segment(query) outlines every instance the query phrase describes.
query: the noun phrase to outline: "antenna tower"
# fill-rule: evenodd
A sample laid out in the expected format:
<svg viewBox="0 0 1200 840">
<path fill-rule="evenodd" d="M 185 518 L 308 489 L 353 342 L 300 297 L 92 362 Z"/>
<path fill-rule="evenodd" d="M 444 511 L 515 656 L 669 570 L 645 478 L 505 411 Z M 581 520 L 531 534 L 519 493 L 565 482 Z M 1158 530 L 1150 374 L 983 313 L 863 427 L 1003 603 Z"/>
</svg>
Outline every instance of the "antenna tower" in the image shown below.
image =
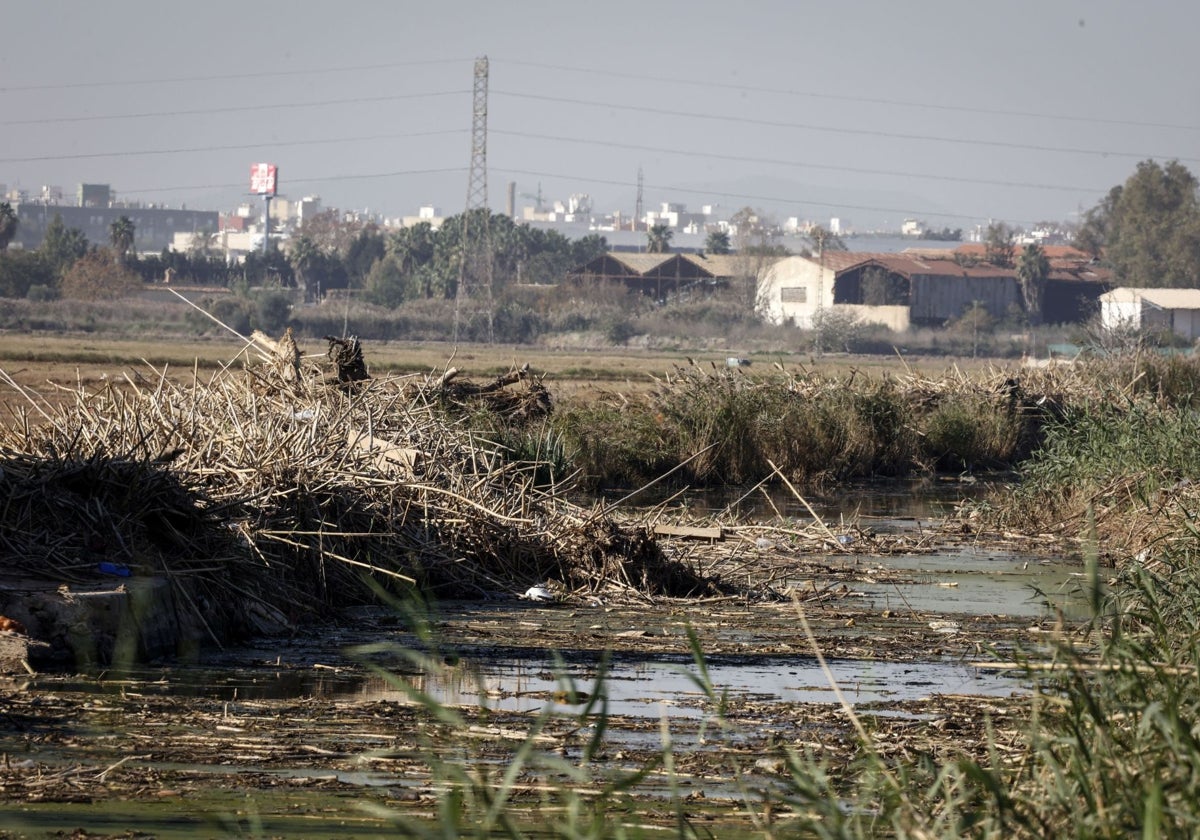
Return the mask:
<svg viewBox="0 0 1200 840">
<path fill-rule="evenodd" d="M 643 215 L 643 171 L 640 165 L 637 174 L 637 187 L 634 218 L 632 226 L 632 230 L 637 231 Z"/>
<path fill-rule="evenodd" d="M 489 229 L 489 210 L 487 188 L 487 151 L 488 58 L 484 56 L 475 60 L 474 68 L 473 111 L 471 157 L 465 208 L 462 219 L 462 246 L 454 315 L 453 338 L 457 342 L 459 329 L 460 307 L 480 286 L 484 289 L 487 301 L 488 337 L 490 343 L 493 339 L 492 256 Z M 482 229 L 472 231 L 471 224 L 472 215 L 477 216 L 476 226 Z"/>
</svg>

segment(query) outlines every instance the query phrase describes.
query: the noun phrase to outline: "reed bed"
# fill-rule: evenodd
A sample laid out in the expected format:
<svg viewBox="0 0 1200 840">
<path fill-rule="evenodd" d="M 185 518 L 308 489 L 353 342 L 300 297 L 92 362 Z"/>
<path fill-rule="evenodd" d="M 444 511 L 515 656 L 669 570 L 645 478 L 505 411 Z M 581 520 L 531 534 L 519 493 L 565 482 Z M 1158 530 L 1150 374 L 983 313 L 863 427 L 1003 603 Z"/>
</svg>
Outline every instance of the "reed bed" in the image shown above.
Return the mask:
<svg viewBox="0 0 1200 840">
<path fill-rule="evenodd" d="M 648 528 L 616 522 L 604 512 L 569 502 L 561 487 L 534 483 L 537 465 L 518 461 L 445 408 L 446 401 L 497 393 L 505 388 L 469 387 L 447 371 L 421 376 L 359 380 L 327 374 L 326 357 L 303 358 L 289 333 L 277 342 L 260 335 L 248 343 L 240 362 L 202 378 L 198 370 L 185 378 L 155 367 L 94 387 L 64 388 L 52 402 L 26 391 L 28 406 L 0 428 L 0 546 L 11 574 L 56 581 L 94 580 L 98 574 L 168 576 L 204 622 L 220 611 L 237 616 L 248 601 L 272 612 L 281 621 L 372 598 L 374 590 L 415 588 L 440 599 L 510 596 L 549 579 L 565 594 L 619 590 L 634 596 L 710 594 L 718 585 L 665 556 Z M 501 399 L 515 411 L 540 405 L 545 396 L 518 371 L 509 383 L 525 393 Z"/>
<path fill-rule="evenodd" d="M 1076 372 L 997 370 L 968 375 L 954 368 L 936 379 L 912 372 L 875 378 L 857 371 L 832 375 L 801 368 L 799 373 L 781 366 L 766 375 L 695 363 L 674 368 L 644 393 L 611 392 L 558 406 L 553 425 L 588 483 L 601 487 L 636 485 L 688 462 L 675 476 L 677 483 L 696 485 L 752 484 L 778 472 L 789 480 L 808 486 L 862 478 L 1011 468 L 1039 445 L 1044 427 L 1083 386 Z"/>
</svg>

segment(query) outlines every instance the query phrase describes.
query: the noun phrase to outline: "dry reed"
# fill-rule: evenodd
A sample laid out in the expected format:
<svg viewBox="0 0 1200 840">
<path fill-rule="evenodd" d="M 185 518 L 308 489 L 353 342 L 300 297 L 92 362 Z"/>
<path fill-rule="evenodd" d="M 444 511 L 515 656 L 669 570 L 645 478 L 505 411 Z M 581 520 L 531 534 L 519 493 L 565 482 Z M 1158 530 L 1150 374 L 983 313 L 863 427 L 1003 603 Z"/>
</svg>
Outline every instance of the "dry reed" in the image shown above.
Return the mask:
<svg viewBox="0 0 1200 840">
<path fill-rule="evenodd" d="M 554 580 L 565 595 L 619 589 L 636 596 L 709 594 L 716 584 L 664 556 L 649 529 L 616 523 L 603 512 L 569 502 L 561 488 L 534 484 L 535 464 L 520 463 L 444 409 L 446 402 L 504 392 L 507 385 L 526 385 L 525 393 L 496 398 L 518 414 L 549 403 L 539 383 L 526 384 L 524 374 L 475 388 L 450 374 L 352 381 L 326 374 L 315 358 L 303 358 L 287 335 L 277 343 L 258 334 L 245 344 L 246 360 L 203 379 L 197 371 L 182 379 L 164 369 L 71 389 L 51 402 L 27 391 L 28 406 L 0 429 L 0 547 L 11 574 L 57 581 L 95 580 L 99 571 L 131 576 L 162 575 L 181 585 L 198 614 L 220 608 L 236 613 L 252 602 L 282 620 L 372 598 L 376 589 L 416 588 L 441 599 L 512 596 L 536 581 Z"/>
</svg>

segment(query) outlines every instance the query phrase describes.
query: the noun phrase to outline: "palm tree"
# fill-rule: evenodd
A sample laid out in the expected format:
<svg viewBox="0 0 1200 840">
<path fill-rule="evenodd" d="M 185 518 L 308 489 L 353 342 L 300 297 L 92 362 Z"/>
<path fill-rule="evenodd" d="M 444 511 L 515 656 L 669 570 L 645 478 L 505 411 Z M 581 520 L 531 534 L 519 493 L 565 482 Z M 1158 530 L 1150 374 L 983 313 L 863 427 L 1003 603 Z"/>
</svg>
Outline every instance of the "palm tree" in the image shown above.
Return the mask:
<svg viewBox="0 0 1200 840">
<path fill-rule="evenodd" d="M 16 213 L 8 202 L 2 202 L 0 205 L 0 251 L 4 251 L 15 237 L 19 221 Z"/>
<path fill-rule="evenodd" d="M 673 231 L 666 223 L 660 223 L 651 227 L 647 233 L 647 251 L 651 253 L 661 254 L 670 252 L 670 243 L 673 236 Z"/>
<path fill-rule="evenodd" d="M 1041 321 L 1044 290 L 1050 269 L 1049 261 L 1040 245 L 1031 243 L 1023 249 L 1017 262 L 1016 273 L 1025 306 L 1030 322 L 1035 324 Z"/>
<path fill-rule="evenodd" d="M 723 230 L 712 230 L 706 238 L 704 248 L 705 252 L 709 254 L 720 255 L 725 255 L 731 253 L 731 245 L 729 233 Z"/>
<path fill-rule="evenodd" d="M 110 241 L 120 262 L 124 263 L 128 254 L 134 243 L 135 233 L 135 225 L 129 217 L 122 215 L 110 225 Z"/>
<path fill-rule="evenodd" d="M 293 242 L 290 254 L 290 261 L 297 277 L 297 284 L 304 289 L 306 301 L 316 300 L 319 295 L 319 286 L 317 286 L 317 271 L 323 256 L 322 252 L 313 239 L 306 235 L 302 235 Z"/>
</svg>

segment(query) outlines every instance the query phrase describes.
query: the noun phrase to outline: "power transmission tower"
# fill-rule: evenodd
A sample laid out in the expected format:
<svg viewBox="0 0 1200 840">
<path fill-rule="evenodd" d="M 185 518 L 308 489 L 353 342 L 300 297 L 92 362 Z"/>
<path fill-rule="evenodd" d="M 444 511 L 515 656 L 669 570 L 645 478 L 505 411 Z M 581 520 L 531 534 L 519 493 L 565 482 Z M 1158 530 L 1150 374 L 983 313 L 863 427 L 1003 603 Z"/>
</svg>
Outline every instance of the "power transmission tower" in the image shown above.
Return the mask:
<svg viewBox="0 0 1200 840">
<path fill-rule="evenodd" d="M 488 205 L 487 176 L 487 132 L 488 60 L 486 56 L 476 59 L 474 66 L 473 112 L 471 158 L 465 209 L 462 222 L 459 277 L 455 303 L 453 337 L 457 343 L 459 330 L 460 308 L 471 295 L 481 286 L 486 294 L 489 343 L 493 340 L 492 257 L 489 229 L 490 210 Z M 479 229 L 473 232 L 470 224 L 472 215 L 476 215 Z"/>
<path fill-rule="evenodd" d="M 634 218 L 632 228 L 635 232 L 637 229 L 643 214 L 643 171 L 640 165 L 637 174 L 637 187 Z"/>
</svg>

